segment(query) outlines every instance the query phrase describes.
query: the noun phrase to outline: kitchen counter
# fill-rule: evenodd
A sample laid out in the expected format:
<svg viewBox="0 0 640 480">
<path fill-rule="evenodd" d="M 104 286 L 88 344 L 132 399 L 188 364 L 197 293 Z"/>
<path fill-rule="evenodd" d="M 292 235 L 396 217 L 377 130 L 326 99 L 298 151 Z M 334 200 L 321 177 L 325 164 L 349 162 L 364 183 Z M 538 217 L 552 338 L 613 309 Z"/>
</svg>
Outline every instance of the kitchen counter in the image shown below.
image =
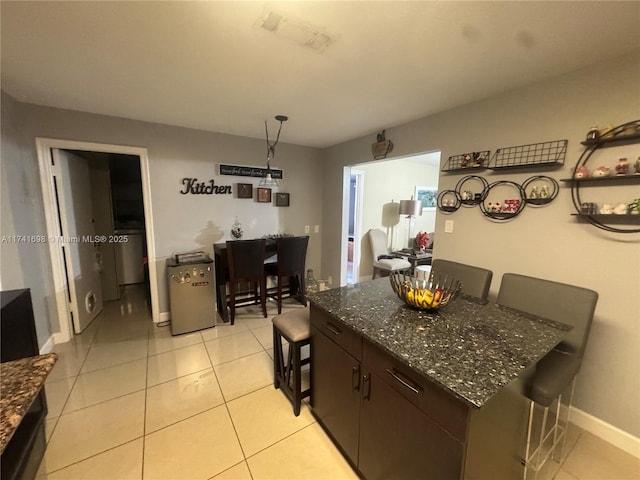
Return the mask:
<svg viewBox="0 0 640 480">
<path fill-rule="evenodd" d="M 0 363 L 0 420 L 1 424 L 0 433 L 0 453 L 4 451 L 23 418 L 40 392 L 47 377 L 53 368 L 58 356 L 53 353 L 20 359 L 8 362 Z"/>
<path fill-rule="evenodd" d="M 392 291 L 388 277 L 310 295 L 309 299 L 315 306 L 325 311 L 348 327 L 471 407 L 480 408 L 502 389 L 521 375 L 560 342 L 571 327 L 493 304 L 485 304 L 471 297 L 461 295 L 444 309 L 434 312 L 419 311 L 405 305 Z"/>
</svg>

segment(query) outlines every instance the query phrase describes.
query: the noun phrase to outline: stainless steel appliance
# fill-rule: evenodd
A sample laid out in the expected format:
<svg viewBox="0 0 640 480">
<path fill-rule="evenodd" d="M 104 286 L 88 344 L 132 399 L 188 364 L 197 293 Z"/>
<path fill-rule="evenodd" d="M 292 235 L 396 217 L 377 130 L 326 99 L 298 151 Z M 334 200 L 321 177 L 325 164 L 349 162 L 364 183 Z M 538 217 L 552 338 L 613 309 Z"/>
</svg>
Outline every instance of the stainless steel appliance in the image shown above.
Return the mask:
<svg viewBox="0 0 640 480">
<path fill-rule="evenodd" d="M 195 331 L 215 326 L 216 315 L 213 260 L 203 252 L 194 253 L 178 254 L 171 258 L 167 259 L 167 271 L 169 287 L 171 318 L 171 328 L 172 336 Z"/>
</svg>

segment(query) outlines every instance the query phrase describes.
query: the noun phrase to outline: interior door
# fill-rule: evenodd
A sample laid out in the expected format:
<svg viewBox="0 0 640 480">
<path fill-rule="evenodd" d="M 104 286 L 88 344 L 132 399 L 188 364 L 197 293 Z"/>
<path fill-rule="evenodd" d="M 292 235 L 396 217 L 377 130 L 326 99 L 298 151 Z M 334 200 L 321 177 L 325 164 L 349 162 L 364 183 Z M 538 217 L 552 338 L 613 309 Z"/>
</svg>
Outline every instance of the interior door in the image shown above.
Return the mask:
<svg viewBox="0 0 640 480">
<path fill-rule="evenodd" d="M 54 174 L 56 182 L 62 239 L 61 243 L 67 276 L 69 295 L 69 306 L 75 334 L 81 333 L 103 309 L 100 274 L 96 255 L 99 245 L 95 233 L 88 161 L 66 150 L 52 149 L 54 164 Z"/>
</svg>

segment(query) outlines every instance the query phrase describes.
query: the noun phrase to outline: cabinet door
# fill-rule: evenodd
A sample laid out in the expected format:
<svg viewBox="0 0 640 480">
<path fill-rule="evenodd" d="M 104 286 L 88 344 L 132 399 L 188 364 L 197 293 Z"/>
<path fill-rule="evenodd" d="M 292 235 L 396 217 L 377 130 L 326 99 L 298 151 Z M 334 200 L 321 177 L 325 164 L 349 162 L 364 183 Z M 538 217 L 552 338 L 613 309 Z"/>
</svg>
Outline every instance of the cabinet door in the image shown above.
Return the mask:
<svg viewBox="0 0 640 480">
<path fill-rule="evenodd" d="M 391 479 L 420 479 L 457 480 L 461 478 L 463 455 L 463 445 L 387 384 L 376 373 L 365 374 L 366 380 L 363 385 L 361 413 L 359 459 L 359 469 L 366 480 Z"/>
<path fill-rule="evenodd" d="M 358 462 L 358 437 L 360 398 L 360 363 L 312 325 L 311 330 L 311 345 L 312 351 L 311 360 L 312 406 L 315 414 L 355 466 Z"/>
</svg>

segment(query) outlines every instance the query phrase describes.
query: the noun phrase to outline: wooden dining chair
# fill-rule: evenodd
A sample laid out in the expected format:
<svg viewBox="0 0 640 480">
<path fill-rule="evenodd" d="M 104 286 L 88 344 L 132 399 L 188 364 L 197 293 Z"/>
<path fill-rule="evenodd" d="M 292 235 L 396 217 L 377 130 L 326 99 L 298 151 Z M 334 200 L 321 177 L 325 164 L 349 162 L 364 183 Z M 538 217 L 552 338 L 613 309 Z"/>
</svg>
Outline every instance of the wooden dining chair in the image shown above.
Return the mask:
<svg viewBox="0 0 640 480">
<path fill-rule="evenodd" d="M 229 295 L 228 304 L 230 311 L 230 324 L 234 325 L 236 307 L 251 304 L 261 304 L 264 317 L 267 318 L 266 301 L 266 283 L 264 271 L 265 249 L 265 239 L 256 239 L 254 240 L 238 240 L 226 242 L 229 273 Z M 248 292 L 237 288 L 244 283 L 248 283 L 250 287 Z"/>
<path fill-rule="evenodd" d="M 486 301 L 491 283 L 493 272 L 487 269 L 443 259 L 436 259 L 432 261 L 431 271 L 435 276 L 440 275 L 444 278 L 446 276 L 462 282 L 462 293 Z"/>
<path fill-rule="evenodd" d="M 305 291 L 305 277 L 306 255 L 309 238 L 308 236 L 298 236 L 296 237 L 280 237 L 276 240 L 277 262 L 265 264 L 265 275 L 276 277 L 276 286 L 268 290 L 268 296 L 276 299 L 278 308 L 278 314 L 282 313 L 282 299 L 284 294 L 292 297 L 296 297 L 303 305 L 307 306 Z"/>
<path fill-rule="evenodd" d="M 551 455 L 557 462 L 562 456 L 576 376 L 581 366 L 598 298 L 598 293 L 590 289 L 538 278 L 511 273 L 505 273 L 502 278 L 497 300 L 498 304 L 572 326 L 563 341 L 537 363 L 527 395 L 530 401 L 526 449 L 524 478 L 532 478 L 526 474 L 531 471 L 534 479 Z M 535 428 L 536 407 L 543 412 L 540 425 Z M 540 432 L 535 446 L 533 435 L 534 430 Z M 566 408 L 562 409 L 563 395 L 568 397 Z M 553 422 L 548 429 L 547 422 L 551 412 Z M 562 410 L 566 411 L 566 420 L 560 421 Z M 556 409 L 550 410 L 555 401 Z"/>
</svg>

